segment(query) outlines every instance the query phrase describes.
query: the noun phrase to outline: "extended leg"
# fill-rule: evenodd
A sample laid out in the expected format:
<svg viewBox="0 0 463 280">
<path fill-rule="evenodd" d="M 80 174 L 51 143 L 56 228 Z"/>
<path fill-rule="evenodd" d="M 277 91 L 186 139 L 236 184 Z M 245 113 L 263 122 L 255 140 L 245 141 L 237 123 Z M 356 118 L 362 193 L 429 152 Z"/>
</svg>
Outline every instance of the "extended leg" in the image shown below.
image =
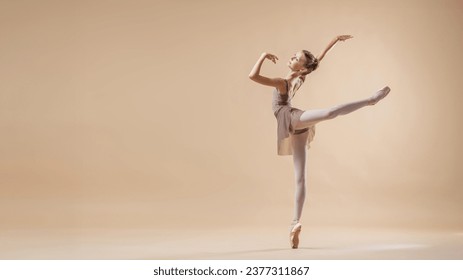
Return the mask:
<svg viewBox="0 0 463 280">
<path fill-rule="evenodd" d="M 303 113 L 300 118 L 300 122 L 296 123 L 295 129 L 302 129 L 313 125 L 321 121 L 332 119 L 340 115 L 348 114 L 359 109 L 368 105 L 373 105 L 383 98 L 389 93 L 390 89 L 389 87 L 385 87 L 377 91 L 372 97 L 362 100 L 345 104 L 339 105 L 329 109 L 324 109 L 308 110 Z"/>
</svg>

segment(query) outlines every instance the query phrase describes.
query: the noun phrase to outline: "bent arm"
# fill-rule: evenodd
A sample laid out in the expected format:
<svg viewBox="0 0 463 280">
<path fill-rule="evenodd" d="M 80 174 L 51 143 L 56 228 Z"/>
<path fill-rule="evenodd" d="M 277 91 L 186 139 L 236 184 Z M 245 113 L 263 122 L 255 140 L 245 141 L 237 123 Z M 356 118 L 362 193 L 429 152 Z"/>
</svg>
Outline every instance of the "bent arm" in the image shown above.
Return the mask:
<svg viewBox="0 0 463 280">
<path fill-rule="evenodd" d="M 258 60 L 252 69 L 249 75 L 249 78 L 253 80 L 257 77 L 260 76 L 260 70 L 263 63 L 265 59 L 265 53 L 263 53 L 259 58 Z"/>
<path fill-rule="evenodd" d="M 258 60 L 252 69 L 249 75 L 249 78 L 254 81 L 261 84 L 274 87 L 281 88 L 284 82 L 283 79 L 279 78 L 270 78 L 260 75 L 260 70 L 263 63 L 266 58 L 267 58 L 271 59 L 275 64 L 276 62 L 277 57 L 273 55 L 265 53 L 263 53 Z"/>
</svg>

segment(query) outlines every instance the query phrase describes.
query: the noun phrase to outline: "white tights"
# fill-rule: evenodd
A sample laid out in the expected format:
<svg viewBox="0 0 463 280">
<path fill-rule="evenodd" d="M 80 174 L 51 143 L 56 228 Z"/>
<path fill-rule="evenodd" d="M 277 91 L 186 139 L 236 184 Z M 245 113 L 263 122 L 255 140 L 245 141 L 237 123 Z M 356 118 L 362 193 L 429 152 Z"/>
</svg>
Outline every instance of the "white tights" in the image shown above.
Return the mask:
<svg viewBox="0 0 463 280">
<path fill-rule="evenodd" d="M 371 97 L 366 99 L 336 106 L 332 108 L 326 109 L 307 110 L 301 115 L 300 120 L 295 127 L 297 130 L 309 127 L 321 121 L 332 119 L 340 115 L 348 114 L 368 105 L 373 105 L 384 97 L 389 93 L 390 89 L 386 87 L 377 92 Z M 296 187 L 295 194 L 295 207 L 293 224 L 297 223 L 300 220 L 306 195 L 306 149 L 305 147 L 308 135 L 308 131 L 304 133 L 292 135 L 293 155 L 293 160 L 294 166 Z"/>
<path fill-rule="evenodd" d="M 300 134 L 292 135 L 293 155 L 293 160 L 294 166 L 296 187 L 295 192 L 295 200 L 294 217 L 293 224 L 298 222 L 302 214 L 302 211 L 306 195 L 306 154 L 307 150 L 305 147 L 307 140 L 309 132 L 308 131 Z"/>
<path fill-rule="evenodd" d="M 303 113 L 300 117 L 300 122 L 297 123 L 295 127 L 297 130 L 305 128 L 315 124 L 321 121 L 327 120 L 335 118 L 340 115 L 348 114 L 363 107 L 371 104 L 371 99 L 366 99 L 336 106 L 329 109 L 320 109 L 308 110 Z"/>
</svg>

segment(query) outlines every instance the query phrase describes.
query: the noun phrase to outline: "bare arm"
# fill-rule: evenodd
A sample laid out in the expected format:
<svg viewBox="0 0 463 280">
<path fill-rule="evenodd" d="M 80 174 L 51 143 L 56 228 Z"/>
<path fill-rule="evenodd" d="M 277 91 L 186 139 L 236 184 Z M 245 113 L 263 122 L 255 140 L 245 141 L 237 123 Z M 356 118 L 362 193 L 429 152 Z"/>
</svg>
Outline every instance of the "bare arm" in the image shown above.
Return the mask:
<svg viewBox="0 0 463 280">
<path fill-rule="evenodd" d="M 262 65 L 265 60 L 265 59 L 269 59 L 273 61 L 275 63 L 278 58 L 274 55 L 266 53 L 263 53 L 258 60 L 251 71 L 249 75 L 249 78 L 254 81 L 261 84 L 278 88 L 280 89 L 285 86 L 284 84 L 284 80 L 281 78 L 271 78 L 260 75 L 260 70 Z"/>
<path fill-rule="evenodd" d="M 301 78 L 303 82 L 305 80 L 305 76 L 309 74 L 315 69 L 319 66 L 320 62 L 331 48 L 339 41 L 344 41 L 348 39 L 353 38 L 353 36 L 349 35 L 338 35 L 340 36 L 336 36 L 328 45 L 320 55 L 316 58 L 317 62 L 317 66 L 313 69 L 307 69 L 298 74 Z"/>
<path fill-rule="evenodd" d="M 353 38 L 353 36 L 349 35 L 339 35 L 341 36 L 336 36 L 329 44 L 325 49 L 317 58 L 319 62 L 323 59 L 327 52 L 339 41 L 344 41 L 348 39 Z"/>
</svg>

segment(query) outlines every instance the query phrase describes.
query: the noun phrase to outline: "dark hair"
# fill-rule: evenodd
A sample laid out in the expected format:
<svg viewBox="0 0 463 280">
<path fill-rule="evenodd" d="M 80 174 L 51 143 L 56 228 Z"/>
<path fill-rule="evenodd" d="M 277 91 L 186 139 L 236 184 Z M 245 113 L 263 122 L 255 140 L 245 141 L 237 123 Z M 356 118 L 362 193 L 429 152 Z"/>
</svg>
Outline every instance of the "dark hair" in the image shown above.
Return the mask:
<svg viewBox="0 0 463 280">
<path fill-rule="evenodd" d="M 312 71 L 317 70 L 319 62 L 317 58 L 310 52 L 306 50 L 302 50 L 305 56 L 307 61 L 305 65 L 303 66 Z"/>
</svg>

